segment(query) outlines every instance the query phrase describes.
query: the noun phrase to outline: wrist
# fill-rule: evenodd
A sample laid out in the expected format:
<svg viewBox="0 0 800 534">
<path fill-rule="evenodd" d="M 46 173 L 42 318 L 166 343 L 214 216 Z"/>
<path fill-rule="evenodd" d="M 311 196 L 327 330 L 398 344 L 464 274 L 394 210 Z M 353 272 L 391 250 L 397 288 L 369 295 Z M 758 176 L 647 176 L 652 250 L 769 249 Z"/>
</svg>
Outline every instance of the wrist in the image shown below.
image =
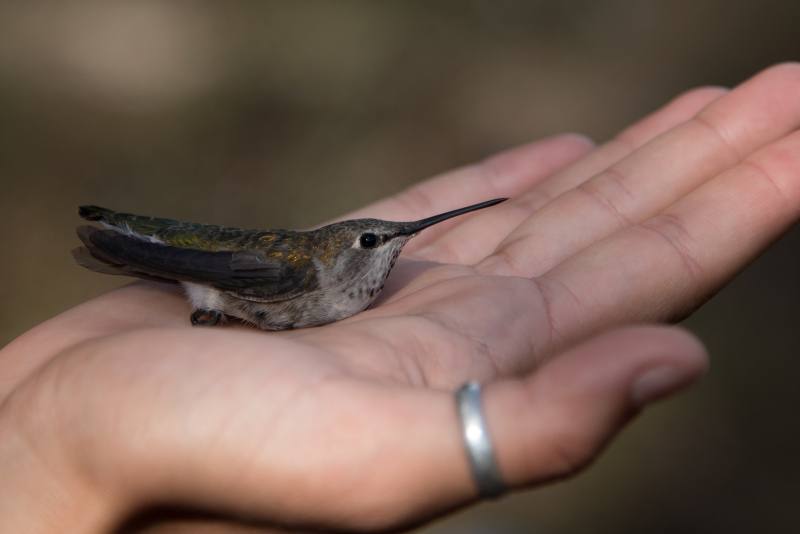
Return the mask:
<svg viewBox="0 0 800 534">
<path fill-rule="evenodd" d="M 29 533 L 91 534 L 107 532 L 114 528 L 119 519 L 108 495 L 80 475 L 73 457 L 62 446 L 53 429 L 59 427 L 48 420 L 49 415 L 41 402 L 31 399 L 31 387 L 13 395 L 0 407 L 0 532 Z"/>
</svg>

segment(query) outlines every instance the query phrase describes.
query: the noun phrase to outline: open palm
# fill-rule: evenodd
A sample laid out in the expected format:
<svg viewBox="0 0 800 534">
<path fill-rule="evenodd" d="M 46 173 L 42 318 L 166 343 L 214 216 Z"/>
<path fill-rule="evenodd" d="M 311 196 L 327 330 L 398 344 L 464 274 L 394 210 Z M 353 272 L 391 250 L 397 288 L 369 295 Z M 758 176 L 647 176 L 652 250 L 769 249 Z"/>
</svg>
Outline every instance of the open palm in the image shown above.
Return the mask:
<svg viewBox="0 0 800 534">
<path fill-rule="evenodd" d="M 295 527 L 370 529 L 401 528 L 467 504 L 477 496 L 460 439 L 452 392 L 468 379 L 486 382 L 485 409 L 501 470 L 510 486 L 527 486 L 580 469 L 641 406 L 694 381 L 706 367 L 702 347 L 685 333 L 666 327 L 611 328 L 633 324 L 671 322 L 689 315 L 793 224 L 800 209 L 800 65 L 783 65 L 767 70 L 731 92 L 711 87 L 688 92 L 599 148 L 579 136 L 563 136 L 522 147 L 427 182 L 343 218 L 373 217 L 408 221 L 501 196 L 512 197 L 507 203 L 432 227 L 409 243 L 373 309 L 321 328 L 266 333 L 233 322 L 213 329 L 191 329 L 184 297 L 168 286 L 137 282 L 64 313 L 23 335 L 0 353 L 0 394 L 5 401 L 0 420 L 6 450 L 24 458 L 0 475 L 5 481 L 39 476 L 28 494 L 0 486 L 0 497 L 11 495 L 28 503 L 0 515 L 0 530 L 24 532 L 32 509 L 46 505 L 59 532 L 104 532 L 142 507 L 176 504 Z"/>
</svg>

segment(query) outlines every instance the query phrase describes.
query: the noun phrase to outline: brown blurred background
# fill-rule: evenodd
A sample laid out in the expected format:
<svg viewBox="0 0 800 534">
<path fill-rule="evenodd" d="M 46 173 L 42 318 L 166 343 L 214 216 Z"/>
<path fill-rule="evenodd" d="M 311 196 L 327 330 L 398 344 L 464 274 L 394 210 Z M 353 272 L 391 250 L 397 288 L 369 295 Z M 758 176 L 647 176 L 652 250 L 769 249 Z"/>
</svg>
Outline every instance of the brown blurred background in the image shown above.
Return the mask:
<svg viewBox="0 0 800 534">
<path fill-rule="evenodd" d="M 77 204 L 92 203 L 141 214 L 248 227 L 304 227 L 394 192 L 427 177 L 527 141 L 567 131 L 581 132 L 602 141 L 687 88 L 703 84 L 733 85 L 774 62 L 800 58 L 800 3 L 796 0 L 610 0 L 501 0 L 212 2 L 202 1 L 54 2 L 30 0 L 0 3 L 0 227 L 3 233 L 0 266 L 0 347 L 41 321 L 126 282 L 86 271 L 74 264 L 69 252 L 76 244 Z M 593 467 L 575 479 L 480 506 L 428 527 L 428 533 L 585 533 L 800 532 L 800 360 L 797 304 L 800 300 L 800 233 L 793 231 L 685 323 L 707 343 L 713 358 L 711 374 L 694 390 L 653 409 L 636 421 Z"/>
</svg>

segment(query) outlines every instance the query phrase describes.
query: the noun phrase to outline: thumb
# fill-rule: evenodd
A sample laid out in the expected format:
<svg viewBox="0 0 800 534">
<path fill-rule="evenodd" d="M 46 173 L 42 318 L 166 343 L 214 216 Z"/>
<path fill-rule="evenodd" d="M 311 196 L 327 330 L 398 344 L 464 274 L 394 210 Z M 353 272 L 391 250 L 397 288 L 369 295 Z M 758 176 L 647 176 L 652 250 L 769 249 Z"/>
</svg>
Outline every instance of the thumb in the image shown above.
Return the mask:
<svg viewBox="0 0 800 534">
<path fill-rule="evenodd" d="M 646 405 L 689 386 L 701 377 L 707 369 L 707 355 L 701 343 L 690 334 L 680 329 L 667 327 L 639 327 L 613 331 L 597 337 L 565 353 L 525 379 L 500 382 L 486 386 L 484 397 L 484 411 L 500 469 L 509 487 L 529 485 L 573 473 L 589 463 L 628 420 Z"/>
</svg>

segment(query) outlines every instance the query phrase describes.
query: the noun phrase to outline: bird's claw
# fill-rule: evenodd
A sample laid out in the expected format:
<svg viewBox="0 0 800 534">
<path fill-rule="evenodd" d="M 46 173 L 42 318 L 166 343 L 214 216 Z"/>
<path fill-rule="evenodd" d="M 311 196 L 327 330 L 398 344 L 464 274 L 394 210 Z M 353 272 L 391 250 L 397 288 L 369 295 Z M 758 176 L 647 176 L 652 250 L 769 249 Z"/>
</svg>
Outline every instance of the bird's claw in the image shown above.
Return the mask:
<svg viewBox="0 0 800 534">
<path fill-rule="evenodd" d="M 200 326 L 209 327 L 217 325 L 223 315 L 219 311 L 206 309 L 197 309 L 190 315 L 191 322 L 193 326 Z"/>
</svg>

